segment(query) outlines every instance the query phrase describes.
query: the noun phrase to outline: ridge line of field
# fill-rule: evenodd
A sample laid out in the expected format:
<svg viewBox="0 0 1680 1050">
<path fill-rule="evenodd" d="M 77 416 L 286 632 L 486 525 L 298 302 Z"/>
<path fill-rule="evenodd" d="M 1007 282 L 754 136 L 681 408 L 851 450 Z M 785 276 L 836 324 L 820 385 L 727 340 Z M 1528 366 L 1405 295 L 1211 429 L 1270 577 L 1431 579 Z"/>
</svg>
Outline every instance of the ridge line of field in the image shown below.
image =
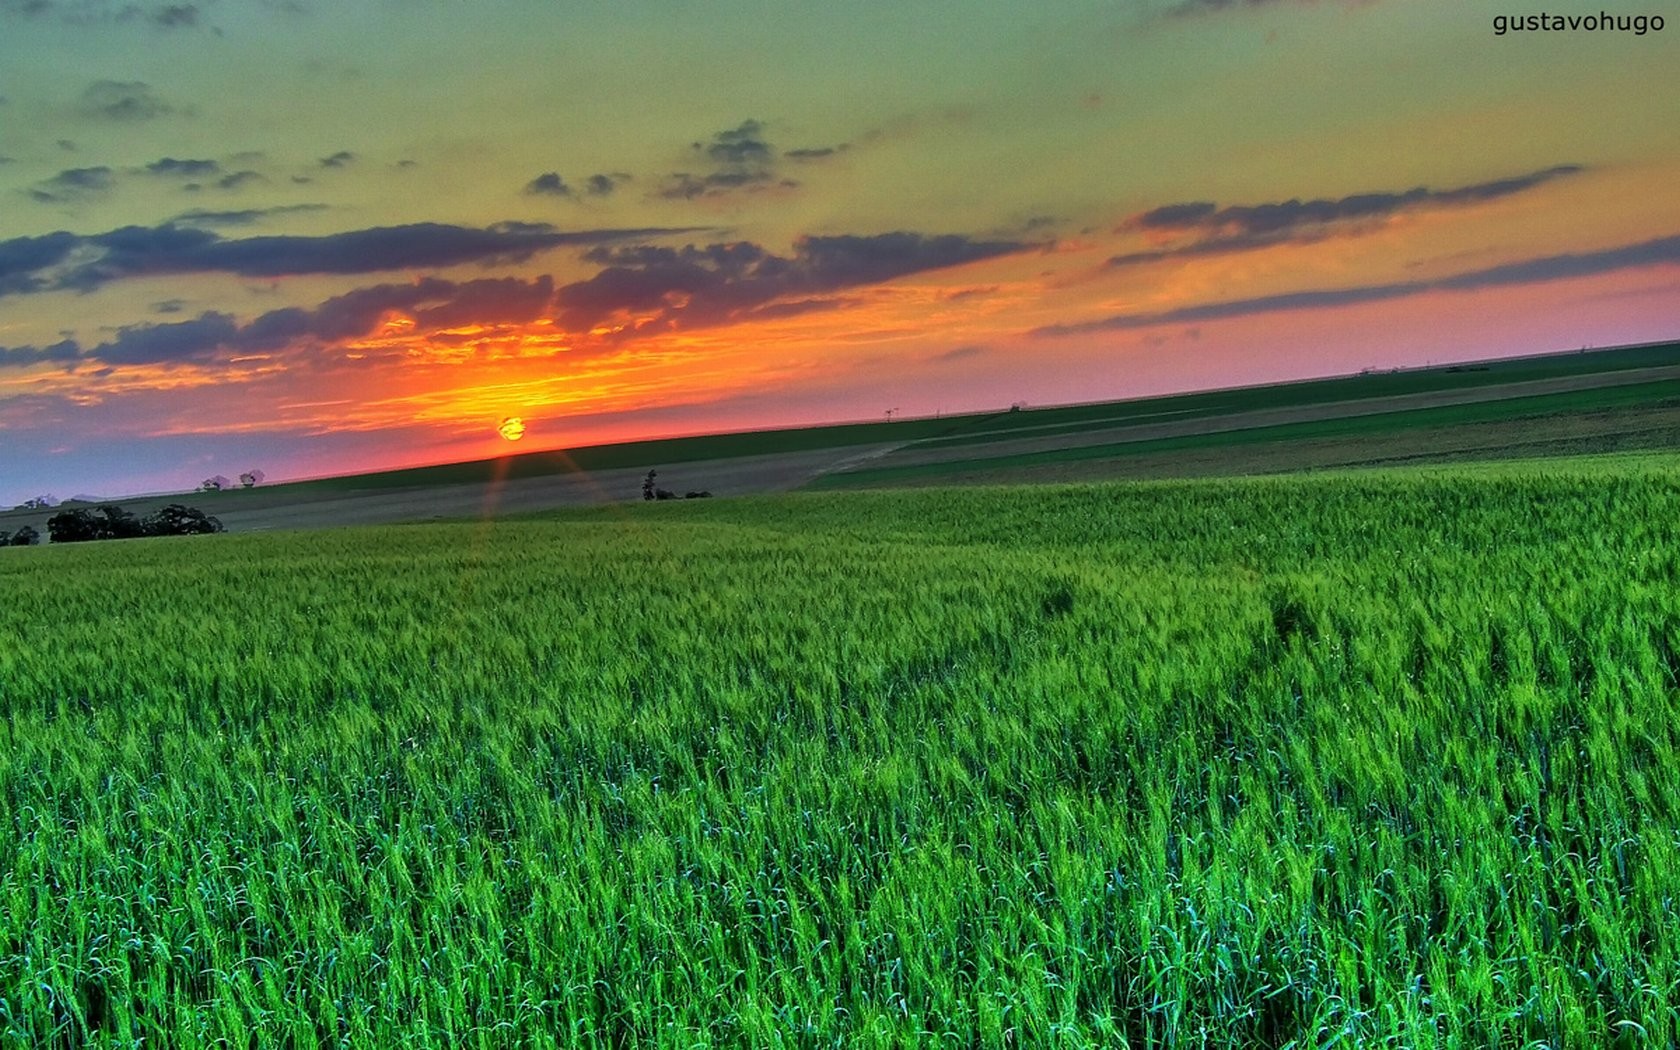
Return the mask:
<svg viewBox="0 0 1680 1050">
<path fill-rule="evenodd" d="M 1269 424 L 1219 428 L 1117 441 L 1112 440 L 1001 454 L 891 462 L 867 470 L 825 474 L 807 487 L 823 489 L 862 486 L 901 479 L 1186 450 L 1367 434 L 1378 432 L 1550 416 L 1648 403 L 1665 408 L 1680 400 L 1680 379 L 1665 379 L 1554 392 L 1379 412 L 1359 412 Z"/>
<path fill-rule="evenodd" d="M 1014 440 L 969 434 L 915 441 L 902 465 L 923 461 L 918 453 L 936 450 L 984 443 L 993 445 L 995 454 L 1008 454 L 1012 451 L 1034 451 L 1024 445 L 1065 432 L 1074 432 L 1057 441 L 1064 448 L 1193 434 L 1227 432 L 1310 420 L 1345 418 L 1532 397 L 1649 384 L 1680 378 L 1680 365 L 1635 370 L 1521 381 L 1498 385 L 1349 399 L 1323 403 L 1248 410 L 1234 413 L 1201 415 L 1165 421 L 1096 428 L 1088 424 L 1055 424 L 1052 429 Z"/>
</svg>

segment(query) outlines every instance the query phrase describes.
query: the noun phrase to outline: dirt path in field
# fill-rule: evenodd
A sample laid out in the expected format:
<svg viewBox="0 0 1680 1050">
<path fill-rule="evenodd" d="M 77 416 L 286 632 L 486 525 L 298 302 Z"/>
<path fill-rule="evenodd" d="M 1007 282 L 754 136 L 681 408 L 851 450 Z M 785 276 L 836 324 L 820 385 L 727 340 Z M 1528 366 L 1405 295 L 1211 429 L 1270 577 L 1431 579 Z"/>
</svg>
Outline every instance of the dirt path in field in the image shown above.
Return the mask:
<svg viewBox="0 0 1680 1050">
<path fill-rule="evenodd" d="M 142 517 L 169 503 L 187 503 L 217 517 L 230 532 L 492 517 L 497 515 L 642 500 L 641 487 L 648 468 L 637 467 L 519 479 L 502 483 L 471 483 L 398 489 L 386 488 L 326 493 L 289 492 L 285 486 L 226 493 L 195 493 L 119 500 L 123 509 Z M 692 490 L 706 490 L 719 497 L 788 491 L 841 465 L 858 465 L 900 447 L 899 443 L 792 452 L 683 463 L 659 469 L 658 484 L 679 494 Z M 0 530 L 12 531 L 31 523 L 47 541 L 46 521 L 56 510 L 0 512 Z"/>
<path fill-rule="evenodd" d="M 896 452 L 884 454 L 864 465 L 854 465 L 837 471 L 948 463 L 1127 442 L 1236 431 L 1283 424 L 1336 419 L 1621 386 L 1680 378 L 1680 365 L 1653 368 L 1525 381 L 1470 388 L 1386 396 L 1145 423 L 1129 423 L 1049 435 L 1000 439 L 970 444 L 923 448 L 912 442 Z"/>
</svg>

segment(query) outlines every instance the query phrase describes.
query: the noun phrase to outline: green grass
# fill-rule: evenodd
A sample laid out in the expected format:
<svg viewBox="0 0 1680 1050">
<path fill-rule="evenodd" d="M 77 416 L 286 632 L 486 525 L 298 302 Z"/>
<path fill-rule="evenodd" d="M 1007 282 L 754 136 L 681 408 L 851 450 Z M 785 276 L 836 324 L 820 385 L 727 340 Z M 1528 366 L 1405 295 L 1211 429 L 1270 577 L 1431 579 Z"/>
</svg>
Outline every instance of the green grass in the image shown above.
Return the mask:
<svg viewBox="0 0 1680 1050">
<path fill-rule="evenodd" d="M 1671 457 L 1208 482 L 867 492 L 632 506 L 505 522 L 206 537 L 0 552 L 0 1046 L 1407 1046 L 1665 1046 L 1680 1040 L 1680 481 Z"/>
<path fill-rule="evenodd" d="M 1167 437 L 1139 439 L 990 456 L 980 447 L 972 457 L 928 463 L 885 465 L 823 475 L 807 486 L 814 489 L 841 489 L 983 471 L 1001 470 L 1189 450 L 1240 447 L 1266 443 L 1286 443 L 1390 434 L 1406 431 L 1640 407 L 1666 408 L 1680 404 L 1680 380 L 1663 380 L 1625 385 L 1294 422 Z M 911 453 L 943 444 L 939 441 L 915 445 Z"/>
<path fill-rule="evenodd" d="M 1012 437 L 1075 433 L 1101 427 L 1210 418 L 1236 413 L 1303 407 L 1369 399 L 1476 389 L 1503 384 L 1565 378 L 1680 365 L 1680 343 L 1668 343 L 1387 372 L 1102 403 L 1036 409 L 968 423 L 957 433 L 920 440 L 919 447 L 977 444 Z"/>
</svg>

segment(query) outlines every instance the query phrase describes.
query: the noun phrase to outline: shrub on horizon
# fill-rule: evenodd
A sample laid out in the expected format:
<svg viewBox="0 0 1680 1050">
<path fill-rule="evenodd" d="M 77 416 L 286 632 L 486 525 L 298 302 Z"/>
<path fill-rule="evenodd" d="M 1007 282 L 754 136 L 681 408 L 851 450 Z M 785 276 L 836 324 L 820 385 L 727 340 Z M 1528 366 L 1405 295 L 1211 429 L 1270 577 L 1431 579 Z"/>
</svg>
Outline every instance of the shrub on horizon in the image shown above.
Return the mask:
<svg viewBox="0 0 1680 1050">
<path fill-rule="evenodd" d="M 96 507 L 97 512 L 79 508 L 61 512 L 47 522 L 51 542 L 60 543 L 161 536 L 204 534 L 226 531 L 219 520 L 197 509 L 180 504 L 170 504 L 141 520 L 113 503 Z"/>
</svg>

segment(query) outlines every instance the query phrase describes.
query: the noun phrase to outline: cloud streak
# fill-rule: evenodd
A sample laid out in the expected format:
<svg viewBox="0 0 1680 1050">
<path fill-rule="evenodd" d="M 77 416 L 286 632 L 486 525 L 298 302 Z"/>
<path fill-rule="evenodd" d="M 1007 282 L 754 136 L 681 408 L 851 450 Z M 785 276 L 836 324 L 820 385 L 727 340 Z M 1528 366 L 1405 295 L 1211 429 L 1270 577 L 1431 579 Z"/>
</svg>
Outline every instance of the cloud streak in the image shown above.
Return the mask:
<svg viewBox="0 0 1680 1050">
<path fill-rule="evenodd" d="M 1151 236 L 1189 236 L 1187 243 L 1117 255 L 1107 261 L 1110 267 L 1123 267 L 1173 258 L 1233 253 L 1288 243 L 1311 243 L 1410 212 L 1477 205 L 1524 193 L 1550 182 L 1581 173 L 1587 169 L 1573 164 L 1561 165 L 1518 176 L 1442 190 L 1420 186 L 1403 191 L 1361 193 L 1336 199 L 1291 200 L 1253 205 L 1220 206 L 1212 201 L 1178 202 L 1143 212 L 1122 225 L 1117 232 L 1136 232 Z"/>
<path fill-rule="evenodd" d="M 1169 17 L 1190 17 L 1223 13 L 1233 11 L 1294 6 L 1317 6 L 1318 0 L 1182 0 L 1167 10 Z M 1375 3 L 1377 0 L 1343 0 L 1341 6 L 1349 7 Z"/>
<path fill-rule="evenodd" d="M 170 224 L 181 224 L 216 227 L 227 226 L 246 226 L 253 225 L 268 217 L 286 214 L 323 211 L 327 209 L 328 205 L 320 203 L 301 203 L 260 208 L 227 210 L 195 209 L 178 214 L 170 220 Z"/>
<path fill-rule="evenodd" d="M 43 203 L 69 203 L 103 195 L 111 190 L 115 183 L 114 171 L 106 165 L 62 170 L 54 176 L 39 183 L 29 191 L 29 197 Z"/>
<path fill-rule="evenodd" d="M 545 224 L 504 223 L 482 229 L 433 223 L 371 228 L 319 236 L 268 236 L 228 239 L 210 230 L 172 223 L 154 227 L 130 226 L 87 237 L 63 233 L 0 241 L 0 295 L 69 290 L 88 292 L 115 281 L 140 277 L 196 273 L 224 273 L 244 277 L 266 278 L 310 274 L 354 274 L 439 268 L 468 263 L 523 262 L 537 253 L 568 245 L 596 245 L 673 233 L 692 232 L 692 228 L 647 228 L 564 231 Z M 98 180 L 93 176 L 78 176 L 77 181 Z"/>
<path fill-rule="evenodd" d="M 201 178 L 218 174 L 222 171 L 220 165 L 216 160 L 204 159 L 181 159 L 170 157 L 164 157 L 145 166 L 145 171 L 152 175 L 192 178 Z"/>
<path fill-rule="evenodd" d="M 1597 276 L 1626 270 L 1680 264 L 1680 234 L 1594 252 L 1560 254 L 1476 270 L 1442 278 L 1360 286 L 1340 289 L 1313 289 L 1238 300 L 1189 306 L 1167 311 L 1126 313 L 1094 321 L 1039 327 L 1028 334 L 1040 337 L 1054 337 L 1106 331 L 1140 329 L 1159 325 L 1230 319 L 1284 311 L 1329 309 L 1393 300 L 1439 291 L 1471 291 Z"/>
<path fill-rule="evenodd" d="M 91 84 L 82 94 L 79 101 L 79 109 L 85 116 L 122 123 L 133 123 L 147 121 L 173 113 L 174 108 L 161 100 L 145 82 L 100 80 Z"/>
<path fill-rule="evenodd" d="M 212 364 L 242 355 L 271 354 L 308 345 L 328 345 L 365 338 L 376 332 L 388 316 L 396 312 L 413 320 L 416 331 L 427 332 L 471 325 L 512 325 L 528 323 L 543 315 L 554 299 L 554 281 L 547 275 L 532 279 L 492 278 L 460 282 L 431 277 L 408 283 L 392 283 L 363 288 L 327 300 L 311 309 L 292 307 L 265 312 L 244 325 L 227 313 L 211 311 L 186 321 L 123 326 L 112 338 L 87 348 L 70 339 L 44 347 L 25 346 L 0 349 L 0 367 L 32 365 L 45 362 L 110 366 Z"/>
<path fill-rule="evenodd" d="M 563 287 L 557 295 L 558 318 L 570 330 L 585 332 L 618 323 L 617 336 L 710 325 L 837 305 L 829 296 L 842 290 L 1026 250 L 1037 246 L 1017 241 L 982 241 L 959 235 L 926 235 L 902 231 L 870 236 L 844 235 L 801 238 L 790 256 L 776 255 L 749 241 L 678 249 L 647 246 L 592 249 L 585 257 L 604 266 L 594 277 Z"/>
<path fill-rule="evenodd" d="M 53 18 L 72 25 L 92 25 L 104 23 L 141 25 L 163 30 L 191 29 L 204 24 L 202 6 L 195 4 L 162 4 L 144 5 L 132 2 L 117 3 L 112 0 L 0 0 L 0 16 L 31 18 Z"/>
</svg>

